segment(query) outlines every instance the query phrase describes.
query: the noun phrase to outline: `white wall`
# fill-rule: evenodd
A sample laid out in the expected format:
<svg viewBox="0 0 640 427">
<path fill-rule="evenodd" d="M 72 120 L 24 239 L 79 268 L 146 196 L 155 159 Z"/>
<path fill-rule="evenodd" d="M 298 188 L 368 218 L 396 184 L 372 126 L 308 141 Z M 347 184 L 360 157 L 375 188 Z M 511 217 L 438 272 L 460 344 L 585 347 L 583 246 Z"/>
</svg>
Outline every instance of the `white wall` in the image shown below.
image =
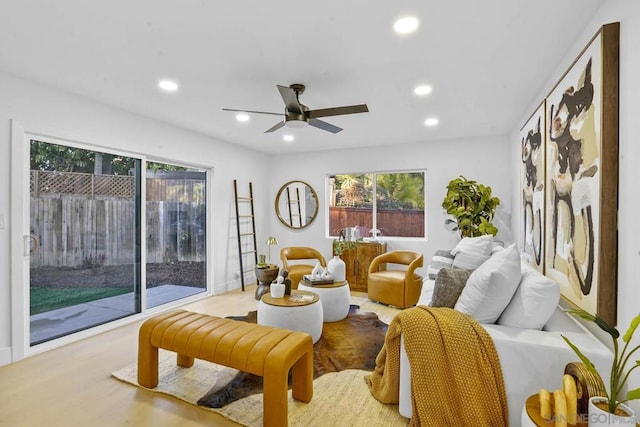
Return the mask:
<svg viewBox="0 0 640 427">
<path fill-rule="evenodd" d="M 210 138 L 104 105 L 73 95 L 35 84 L 0 73 L 0 215 L 5 215 L 6 229 L 0 229 L 0 366 L 11 361 L 11 318 L 10 245 L 10 119 L 16 120 L 28 131 L 36 129 L 47 129 L 53 136 L 146 155 L 152 155 L 165 160 L 195 164 L 214 168 L 213 179 L 213 209 L 209 216 L 208 226 L 213 228 L 213 246 L 208 258 L 213 264 L 213 291 L 218 294 L 240 286 L 235 273 L 239 270 L 233 201 L 233 179 L 238 179 L 241 195 L 248 195 L 248 182 L 253 181 L 257 212 L 268 212 L 273 209 L 267 186 L 266 171 L 264 165 L 267 155 L 217 141 Z M 257 228 L 261 240 L 266 239 L 270 217 L 266 214 L 257 216 Z"/>
<path fill-rule="evenodd" d="M 519 129 L 581 51 L 586 44 L 602 25 L 612 22 L 620 22 L 620 53 L 619 144 L 619 204 L 618 227 L 618 327 L 624 334 L 632 318 L 640 313 L 640 286 L 638 282 L 640 275 L 640 222 L 637 217 L 640 210 L 640 197 L 638 197 L 638 182 L 640 182 L 640 169 L 636 163 L 640 158 L 640 129 L 637 122 L 640 115 L 640 103 L 637 98 L 640 93 L 640 33 L 640 3 L 636 0 L 606 1 L 565 56 L 565 60 L 554 70 L 550 70 L 548 83 L 541 88 L 538 97 L 530 101 L 530 105 L 522 113 L 522 119 L 515 127 L 510 138 L 512 142 L 511 164 L 513 165 L 512 176 L 517 176 L 520 155 L 519 148 Z M 512 188 L 512 210 L 514 223 L 519 224 L 518 211 L 517 188 Z M 636 371 L 629 383 L 631 388 L 640 388 L 640 376 Z M 635 345 L 640 344 L 640 336 L 634 339 Z M 636 401 L 633 405 L 637 412 L 640 408 Z M 631 360 L 638 360 L 637 354 Z"/>
<path fill-rule="evenodd" d="M 395 145 L 363 149 L 338 150 L 308 154 L 280 155 L 273 159 L 269 173 L 271 195 L 273 199 L 281 185 L 291 180 L 304 180 L 317 191 L 320 202 L 318 217 L 309 227 L 301 230 L 291 230 L 282 225 L 274 215 L 271 222 L 272 234 L 279 239 L 278 253 L 281 247 L 298 245 L 315 247 L 328 258 L 331 254 L 331 241 L 326 234 L 326 175 L 340 173 L 420 169 L 426 169 L 426 192 L 427 240 L 413 241 L 401 240 L 388 242 L 388 250 L 401 249 L 415 250 L 424 253 L 426 264 L 435 250 L 454 247 L 458 240 L 457 234 L 447 230 L 444 225 L 446 215 L 441 207 L 441 203 L 446 193 L 445 187 L 452 178 L 462 175 L 492 187 L 493 193 L 501 199 L 504 207 L 510 208 L 512 179 L 510 175 L 508 142 L 506 137 L 480 137 L 468 139 Z"/>
</svg>

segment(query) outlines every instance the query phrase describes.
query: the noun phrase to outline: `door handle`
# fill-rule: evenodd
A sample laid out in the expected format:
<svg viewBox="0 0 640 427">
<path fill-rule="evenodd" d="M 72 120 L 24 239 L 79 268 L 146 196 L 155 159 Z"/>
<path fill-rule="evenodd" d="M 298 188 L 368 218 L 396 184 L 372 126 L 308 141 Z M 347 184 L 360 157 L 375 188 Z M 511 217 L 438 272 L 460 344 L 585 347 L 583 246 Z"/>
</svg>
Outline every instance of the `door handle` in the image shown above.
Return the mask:
<svg viewBox="0 0 640 427">
<path fill-rule="evenodd" d="M 31 234 L 29 235 L 25 235 L 24 238 L 24 256 L 28 256 L 33 255 L 38 252 L 39 241 L 36 236 L 35 236 Z"/>
</svg>

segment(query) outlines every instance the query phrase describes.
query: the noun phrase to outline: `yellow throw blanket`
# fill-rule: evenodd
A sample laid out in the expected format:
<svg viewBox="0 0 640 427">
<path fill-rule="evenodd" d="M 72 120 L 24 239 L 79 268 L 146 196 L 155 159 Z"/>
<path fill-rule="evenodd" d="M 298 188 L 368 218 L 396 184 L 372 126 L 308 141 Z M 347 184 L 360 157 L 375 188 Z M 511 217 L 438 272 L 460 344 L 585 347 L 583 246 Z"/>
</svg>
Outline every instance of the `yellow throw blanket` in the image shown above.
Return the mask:
<svg viewBox="0 0 640 427">
<path fill-rule="evenodd" d="M 490 335 L 472 318 L 452 309 L 419 306 L 404 310 L 395 317 L 388 329 L 383 347 L 377 357 L 375 371 L 365 377 L 373 396 L 382 403 L 398 403 L 399 385 L 400 335 L 404 335 L 404 344 L 411 367 L 412 397 L 412 415 L 410 426 L 488 426 L 495 427 L 508 425 L 508 410 L 501 368 L 496 350 Z"/>
</svg>

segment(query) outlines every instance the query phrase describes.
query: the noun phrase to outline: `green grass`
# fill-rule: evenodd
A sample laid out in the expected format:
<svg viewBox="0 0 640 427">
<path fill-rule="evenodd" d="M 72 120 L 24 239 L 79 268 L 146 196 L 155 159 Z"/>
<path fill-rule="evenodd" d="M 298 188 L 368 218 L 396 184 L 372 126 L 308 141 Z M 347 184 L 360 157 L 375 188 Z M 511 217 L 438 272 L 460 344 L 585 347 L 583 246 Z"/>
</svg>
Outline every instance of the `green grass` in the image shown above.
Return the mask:
<svg viewBox="0 0 640 427">
<path fill-rule="evenodd" d="M 132 292 L 132 289 L 122 288 L 52 288 L 32 287 L 30 290 L 30 314 L 32 315 L 96 300 L 109 297 Z"/>
</svg>

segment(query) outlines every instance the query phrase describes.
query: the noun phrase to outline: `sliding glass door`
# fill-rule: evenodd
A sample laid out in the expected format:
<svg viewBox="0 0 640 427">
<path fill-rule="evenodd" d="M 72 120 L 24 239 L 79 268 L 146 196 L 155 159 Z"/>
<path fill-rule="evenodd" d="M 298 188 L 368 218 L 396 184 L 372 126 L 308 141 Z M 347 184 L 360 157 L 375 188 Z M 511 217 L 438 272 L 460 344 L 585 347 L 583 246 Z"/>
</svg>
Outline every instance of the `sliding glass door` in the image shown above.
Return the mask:
<svg viewBox="0 0 640 427">
<path fill-rule="evenodd" d="M 32 347 L 163 305 L 170 306 L 179 300 L 204 294 L 207 290 L 207 199 L 210 171 L 182 164 L 148 161 L 144 157 L 104 151 L 92 146 L 39 136 L 22 131 L 12 135 L 16 159 L 22 157 L 23 163 L 13 176 L 22 182 L 20 191 L 13 192 L 17 228 L 23 231 L 24 240 L 15 239 L 12 244 L 16 263 L 21 265 L 22 276 L 14 288 L 14 316 L 24 321 L 12 332 L 20 344 L 15 357 L 19 358 Z"/>
<path fill-rule="evenodd" d="M 121 318 L 141 311 L 141 160 L 135 158 L 37 140 L 30 140 L 30 234 L 32 245 L 29 274 L 30 345 L 34 345 Z"/>
</svg>

